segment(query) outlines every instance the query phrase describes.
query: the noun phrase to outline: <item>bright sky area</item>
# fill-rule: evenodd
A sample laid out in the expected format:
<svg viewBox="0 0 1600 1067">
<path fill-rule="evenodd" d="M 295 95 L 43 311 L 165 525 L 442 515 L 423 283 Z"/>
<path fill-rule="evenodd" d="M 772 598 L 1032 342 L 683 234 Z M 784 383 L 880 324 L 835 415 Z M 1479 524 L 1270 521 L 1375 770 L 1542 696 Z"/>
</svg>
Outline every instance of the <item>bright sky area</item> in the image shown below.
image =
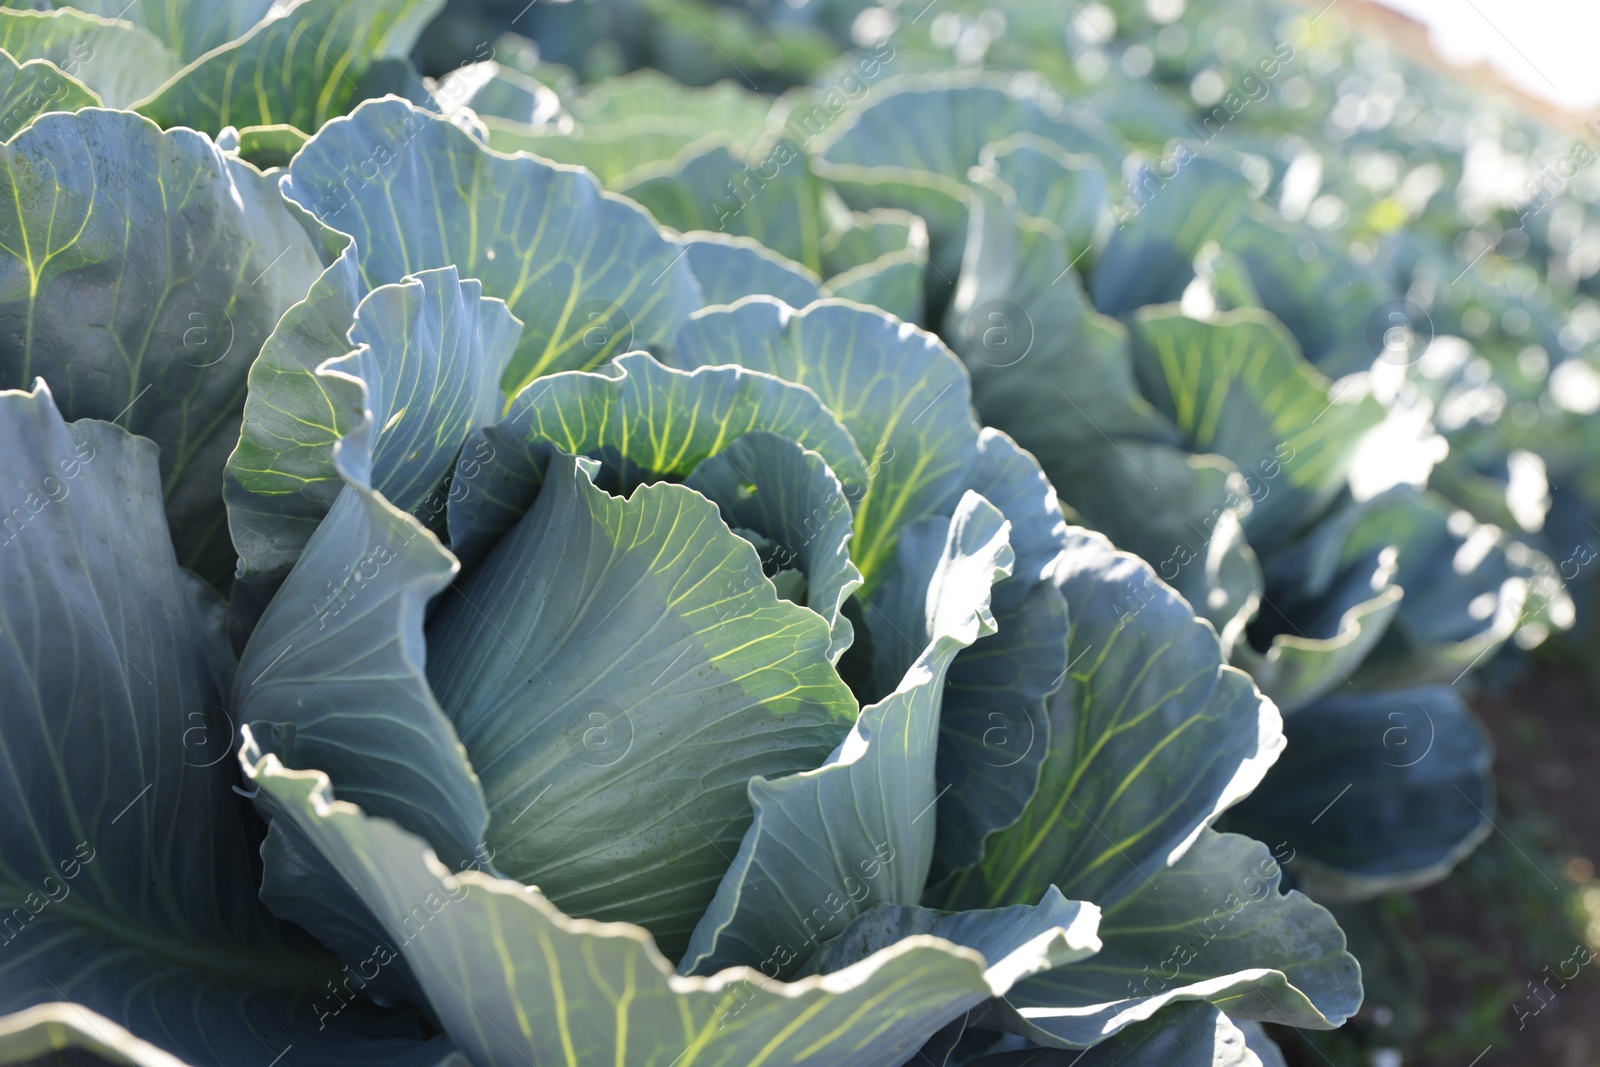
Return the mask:
<svg viewBox="0 0 1600 1067">
<path fill-rule="evenodd" d="M 1436 47 L 1443 56 L 1457 62 L 1491 61 L 1508 80 L 1529 92 L 1578 111 L 1600 107 L 1600 65 L 1594 52 L 1600 39 L 1600 4 L 1592 0 L 1381 0 L 1387 5 L 1429 25 Z"/>
</svg>

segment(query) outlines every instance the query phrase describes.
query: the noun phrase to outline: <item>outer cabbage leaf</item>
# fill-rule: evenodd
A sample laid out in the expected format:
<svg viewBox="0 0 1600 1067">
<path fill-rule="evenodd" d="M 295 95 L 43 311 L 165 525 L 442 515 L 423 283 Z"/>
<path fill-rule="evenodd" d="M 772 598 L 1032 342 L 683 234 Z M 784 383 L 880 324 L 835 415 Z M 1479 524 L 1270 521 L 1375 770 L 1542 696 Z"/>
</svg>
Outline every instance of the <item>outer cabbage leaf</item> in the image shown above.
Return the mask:
<svg viewBox="0 0 1600 1067">
<path fill-rule="evenodd" d="M 902 207 L 926 217 L 936 266 L 953 276 L 965 235 L 965 213 L 942 204 L 930 211 L 929 197 L 903 195 L 900 172 L 931 177 L 930 192 L 943 186 L 957 206 L 965 199 L 960 190 L 985 145 L 1017 133 L 1031 133 L 1070 150 L 1120 159 L 1121 153 L 1093 117 L 1075 112 L 1032 79 L 989 75 L 960 79 L 943 76 L 898 78 L 864 106 L 826 132 L 819 147 L 818 172 L 834 183 L 846 203 L 855 208 Z"/>
<path fill-rule="evenodd" d="M 1334 1029 L 1355 1013 L 1361 1002 L 1360 966 L 1345 949 L 1345 937 L 1328 911 L 1297 891 L 1279 893 L 1280 868 L 1263 844 L 1236 834 L 1218 834 L 1207 827 L 1182 858 L 1116 904 L 1105 908 L 1100 928 L 1103 947 L 1093 958 L 1028 979 L 979 1017 L 980 1024 L 1013 1031 L 1042 1044 L 1068 1048 L 1084 1048 L 1172 1003 L 1203 999 L 1225 1009 L 1234 1019 L 1254 1019 L 1313 1029 Z"/>
<path fill-rule="evenodd" d="M 1149 561 L 1159 577 L 1183 595 L 1197 615 L 1213 624 L 1225 652 L 1237 656 L 1246 625 L 1255 614 L 1262 596 L 1263 578 L 1253 550 L 1245 539 L 1241 522 L 1266 483 L 1248 480 L 1227 460 L 1217 455 L 1195 455 L 1165 445 L 1126 440 L 1061 453 L 1050 469 L 1055 482 L 1067 488 L 1067 502 L 1082 523 L 1107 535 L 1113 543 Z"/>
<path fill-rule="evenodd" d="M 0 509 L 7 517 L 0 579 L 1 680 L 0 752 L 7 764 L 0 795 L 12 815 L 0 828 L 0 898 L 6 951 L 0 963 L 0 1014 L 69 1000 L 72 1023 L 100 1016 L 116 1025 L 94 1036 L 149 1063 L 239 1061 L 344 1064 L 404 1062 L 419 1047 L 415 1019 L 353 1004 L 330 1021 L 316 999 L 338 974 L 336 960 L 285 933 L 258 905 L 247 824 L 230 789 L 231 723 L 221 703 L 233 666 L 215 596 L 178 567 L 163 518 L 154 444 L 101 421 L 64 423 L 42 383 L 32 393 L 0 392 Z M 60 1005 L 0 1022 L 0 1055 L 9 1060 L 43 1043 L 84 1045 L 87 1035 L 64 1032 Z M 173 1053 L 159 1057 L 128 1034 Z"/>
<path fill-rule="evenodd" d="M 987 836 L 1017 821 L 1026 809 L 1039 785 L 1039 772 L 1049 748 L 1049 721 L 1045 699 L 1063 683 L 1067 662 L 1068 608 L 1054 585 L 1054 567 L 1068 535 L 1054 491 L 1034 461 L 1003 434 L 987 427 L 980 436 L 978 461 L 969 479 L 1009 520 L 1015 560 L 1012 576 L 996 584 L 992 606 L 999 630 L 958 654 L 948 673 L 941 710 L 936 779 L 944 784 L 939 800 L 933 880 L 943 880 L 951 870 L 971 866 L 982 856 Z"/>
<path fill-rule="evenodd" d="M 40 115 L 50 111 L 74 111 L 101 104 L 100 98 L 81 82 L 46 60 L 34 59 L 20 64 L 7 53 L 0 51 L 0 141 L 6 141 Z"/>
<path fill-rule="evenodd" d="M 533 126 L 489 116 L 483 118 L 490 147 L 505 153 L 528 152 L 555 162 L 586 167 L 608 189 L 619 190 L 634 171 L 652 164 L 666 164 L 706 136 L 697 122 L 651 117 L 605 125 L 580 125 L 570 130 L 560 123 Z"/>
<path fill-rule="evenodd" d="M 976 493 L 967 493 L 948 523 L 944 550 L 926 588 L 928 644 L 893 693 L 862 711 L 849 735 L 821 768 L 774 780 L 750 778 L 748 792 L 756 816 L 679 964 L 682 973 L 706 973 L 742 962 L 779 975 L 791 973 L 820 943 L 841 932 L 853 917 L 877 904 L 913 904 L 919 900 L 932 862 L 936 820 L 928 817 L 938 800 L 935 767 L 941 700 L 947 671 L 958 652 L 996 628 L 989 606 L 993 582 L 1011 572 L 1014 560 L 1003 515 Z"/>
<path fill-rule="evenodd" d="M 1103 1042 L 1084 1050 L 1040 1048 L 996 1054 L 971 1061 L 969 1067 L 1194 1067 L 1262 1067 L 1262 1060 L 1247 1046 L 1247 1032 L 1209 1002 L 1185 1001 L 1175 1003 L 1146 1020 L 1128 1025 Z"/>
<path fill-rule="evenodd" d="M 1103 536 L 1072 529 L 1055 577 L 1070 612 L 1068 681 L 1049 699 L 1050 742 L 1039 789 L 1020 821 L 990 838 L 984 861 L 931 891 L 926 904 L 985 908 L 1032 897 L 1054 883 L 1070 896 L 1094 901 L 1109 910 L 1177 861 L 1213 819 L 1256 786 L 1284 745 L 1279 714 L 1241 672 L 1223 664 L 1214 631 L 1191 615 L 1188 605 L 1136 558 L 1113 550 Z"/>
<path fill-rule="evenodd" d="M 463 276 L 480 279 L 485 294 L 501 299 L 526 326 L 503 383 L 508 397 L 538 376 L 555 371 L 596 367 L 617 353 L 667 340 L 701 299 L 681 248 L 664 237 L 635 205 L 601 192 L 590 175 L 523 156 L 507 157 L 483 147 L 466 132 L 401 100 L 387 99 L 363 103 L 347 117 L 330 121 L 295 159 L 282 181 L 284 192 L 326 223 L 355 237 L 360 274 L 367 287 L 388 283 L 420 270 L 455 265 Z"/>
<path fill-rule="evenodd" d="M 575 118 L 588 125 L 675 119 L 695 123 L 702 133 L 721 133 L 742 142 L 758 135 L 765 126 L 772 102 L 767 96 L 749 90 L 729 79 L 702 87 L 690 87 L 659 72 L 647 69 L 603 80 L 575 96 L 568 105 Z"/>
<path fill-rule="evenodd" d="M 1074 258 L 1097 245 L 1109 220 L 1109 184 L 1104 167 L 1097 157 L 1070 152 L 1049 140 L 1030 133 L 1020 133 L 983 147 L 977 165 L 1003 187 L 1018 213 L 1051 223 L 1061 235 L 1063 244 Z"/>
<path fill-rule="evenodd" d="M 629 173 L 620 190 L 646 208 L 660 224 L 683 231 L 706 230 L 749 237 L 813 271 L 821 271 L 821 242 L 827 227 L 822 210 L 823 185 L 805 164 L 804 149 L 786 137 L 778 137 L 746 153 L 729 144 L 714 144 L 687 158 Z"/>
<path fill-rule="evenodd" d="M 341 115 L 361 99 L 358 82 L 370 63 L 408 55 L 425 25 L 444 7 L 441 0 L 297 0 L 279 14 L 259 22 L 247 33 L 195 59 L 133 108 L 165 127 L 184 126 L 213 131 L 229 125 L 239 127 L 284 124 L 312 133 L 332 116 Z"/>
<path fill-rule="evenodd" d="M 725 522 L 734 530 L 748 530 L 764 538 L 772 549 L 763 555 L 764 569 L 785 568 L 798 572 L 805 580 L 804 602 L 830 623 L 830 660 L 835 663 L 852 642 L 853 628 L 842 608 L 861 583 L 861 574 L 847 555 L 853 519 L 841 484 L 821 455 L 774 433 L 758 430 L 746 434 L 699 464 L 684 483 L 716 503 Z"/>
<path fill-rule="evenodd" d="M 991 967 L 978 953 L 926 935 L 913 936 L 842 971 L 789 984 L 773 982 L 751 968 L 737 968 L 706 978 L 676 977 L 643 930 L 633 926 L 569 919 L 533 889 L 474 871 L 452 878 L 417 838 L 330 797 L 327 778 L 319 773 L 290 771 L 251 743 L 240 756 L 257 788 L 257 803 L 274 821 L 287 820 L 321 851 L 380 919 L 424 984 L 430 1007 L 441 1027 L 473 1062 L 624 1063 L 641 1067 L 884 1067 L 907 1062 L 934 1031 L 988 997 L 1003 995 L 1016 979 L 1048 966 L 1064 934 L 1039 937 Z"/>
<path fill-rule="evenodd" d="M 1390 623 L 1350 681 L 1365 687 L 1457 680 L 1515 632 L 1528 610 L 1529 588 L 1538 573 L 1550 573 L 1552 565 L 1493 526 L 1477 523 L 1435 494 L 1401 486 L 1359 503 L 1345 506 L 1323 522 L 1301 543 L 1267 562 L 1268 589 L 1283 588 L 1282 602 L 1330 612 L 1338 606 L 1354 573 L 1357 593 L 1362 572 L 1375 570 L 1405 592 Z"/>
<path fill-rule="evenodd" d="M 794 307 L 804 307 L 822 296 L 820 283 L 813 272 L 748 238 L 702 231 L 686 234 L 683 240 L 688 252 L 688 261 L 707 305 L 730 304 L 750 295 L 769 295 Z"/>
<path fill-rule="evenodd" d="M 120 18 L 109 18 L 69 8 L 51 11 L 0 10 L 0 48 L 20 60 L 42 59 L 70 72 L 110 107 L 123 108 L 150 92 L 177 70 L 180 62 L 159 39 L 141 27 Z"/>
<path fill-rule="evenodd" d="M 70 4 L 47 4 L 42 6 L 70 7 L 104 17 L 125 19 L 148 30 L 159 39 L 183 62 L 189 62 L 208 52 L 241 36 L 266 16 L 271 5 L 269 0 L 124 0 L 77 0 Z"/>
<path fill-rule="evenodd" d="M 218 584 L 225 581 L 235 561 L 219 493 L 223 466 L 238 435 L 250 363 L 286 309 L 303 297 L 322 268 L 314 245 L 269 180 L 188 129 L 163 133 L 150 121 L 128 113 L 91 109 L 72 114 L 47 114 L 0 149 L 0 185 L 6 190 L 0 218 L 0 385 L 21 386 L 39 375 L 49 381 L 66 416 L 112 419 L 159 444 L 168 519 L 183 563 Z"/>
<path fill-rule="evenodd" d="M 1095 260 L 1087 288 L 1098 310 L 1118 318 L 1133 314 L 1140 307 L 1178 301 L 1194 275 L 1194 260 L 1207 241 L 1220 241 L 1238 225 L 1255 196 L 1238 172 L 1215 159 L 1195 158 L 1186 146 L 1180 146 L 1167 161 L 1156 167 L 1142 166 L 1129 186 L 1127 200 L 1117 212 L 1117 229 Z"/>
<path fill-rule="evenodd" d="M 1048 472 L 1083 448 L 1126 438 L 1172 443 L 1177 432 L 1138 392 L 1125 330 L 1088 306 L 1070 269 L 1076 252 L 1053 225 L 1018 214 L 997 190 L 980 186 L 973 191 L 974 211 L 961 277 L 943 327 L 972 374 L 974 402 L 982 416 L 1012 434 L 1039 457 Z"/>
<path fill-rule="evenodd" d="M 1259 496 L 1243 524 L 1258 552 L 1283 543 L 1313 520 L 1345 486 L 1347 469 L 1362 433 L 1382 420 L 1382 408 L 1370 398 L 1344 403 L 1322 375 L 1303 361 L 1291 336 L 1274 320 L 1260 312 L 1240 310 L 1206 323 L 1186 316 L 1173 307 L 1141 309 L 1135 317 L 1133 349 L 1137 374 L 1145 396 L 1177 425 L 1183 445 L 1191 451 L 1221 453 L 1250 476 L 1266 478 L 1268 491 Z"/>
<path fill-rule="evenodd" d="M 334 451 L 345 486 L 258 623 L 242 653 L 232 703 L 239 724 L 255 724 L 258 737 L 275 728 L 278 750 L 338 774 L 344 794 L 428 839 L 438 853 L 456 865 L 479 857 L 489 815 L 478 782 L 450 719 L 443 713 L 425 677 L 427 654 L 423 625 L 426 606 L 459 572 L 459 564 L 416 519 L 387 502 L 366 480 L 369 425 L 362 423 Z"/>
<path fill-rule="evenodd" d="M 1487 734 L 1452 687 L 1434 686 L 1383 693 L 1331 696 L 1300 710 L 1288 720 L 1289 752 L 1230 819 L 1230 826 L 1269 840 L 1286 841 L 1297 853 L 1291 867 L 1298 886 L 1321 901 L 1344 902 L 1419 888 L 1441 879 L 1488 835 L 1494 802 L 1491 775 L 1492 750 Z"/>
</svg>

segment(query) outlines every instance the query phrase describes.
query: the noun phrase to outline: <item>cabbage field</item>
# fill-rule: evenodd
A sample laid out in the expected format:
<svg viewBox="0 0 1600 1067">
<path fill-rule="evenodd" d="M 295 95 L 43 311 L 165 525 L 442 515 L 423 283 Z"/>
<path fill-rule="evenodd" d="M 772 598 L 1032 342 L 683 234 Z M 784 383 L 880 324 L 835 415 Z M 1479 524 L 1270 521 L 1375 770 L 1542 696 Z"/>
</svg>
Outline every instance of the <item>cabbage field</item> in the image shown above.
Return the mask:
<svg viewBox="0 0 1600 1067">
<path fill-rule="evenodd" d="M 1535 1062 L 1536 1014 L 1594 979 L 1600 884 L 1571 862 L 1590 923 L 1520 895 L 1568 853 L 1508 832 L 1480 701 L 1513 726 L 1538 709 L 1525 682 L 1592 672 L 1600 484 L 1600 127 L 1533 112 L 1354 22 L 1361 0 L 723 0 L 41 0 L 0 11 L 0 1063 L 361 1067 L 1217 1067 L 1394 1064 L 1459 1050 L 1424 1037 L 1456 1025 L 1464 1065 Z M 1506 991 L 1423 1018 L 1407 926 L 1476 849 L 1517 867 L 1458 940 L 1533 917 L 1564 949 L 1512 968 Z"/>
</svg>

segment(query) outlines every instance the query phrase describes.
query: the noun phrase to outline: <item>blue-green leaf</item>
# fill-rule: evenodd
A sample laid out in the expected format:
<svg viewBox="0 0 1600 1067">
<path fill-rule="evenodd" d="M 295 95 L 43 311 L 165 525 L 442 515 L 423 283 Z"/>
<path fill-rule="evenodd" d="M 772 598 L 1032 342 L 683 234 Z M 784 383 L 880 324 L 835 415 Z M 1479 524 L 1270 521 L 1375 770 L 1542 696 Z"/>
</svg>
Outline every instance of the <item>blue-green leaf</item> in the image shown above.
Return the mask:
<svg viewBox="0 0 1600 1067">
<path fill-rule="evenodd" d="M 10 814 L 0 827 L 0 911 L 6 915 L 0 961 L 0 1014 L 65 1000 L 76 1019 L 103 1017 L 116 1025 L 95 1037 L 146 1062 L 286 1062 L 306 1064 L 400 1063 L 418 1046 L 416 1019 L 355 1004 L 333 1013 L 319 1002 L 339 973 L 334 958 L 287 934 L 258 906 L 249 827 L 231 790 L 232 723 L 222 703 L 233 667 L 215 596 L 179 568 L 164 524 L 155 445 L 102 421 L 63 422 L 43 384 L 30 393 L 0 392 L 0 512 L 7 516 L 0 560 L 0 662 L 0 750 L 8 770 L 0 779 L 0 800 Z M 60 1010 L 48 1009 L 0 1023 L 0 1055 L 9 1060 L 37 1042 L 84 1047 L 86 1036 L 62 1031 Z M 173 1054 L 158 1057 L 128 1033 Z"/>
<path fill-rule="evenodd" d="M 426 838 L 440 855 L 457 864 L 480 855 L 488 816 L 482 792 L 455 729 L 427 685 L 423 617 L 429 601 L 450 584 L 460 565 L 416 519 L 390 504 L 366 482 L 369 425 L 362 422 L 336 450 L 345 486 L 262 616 L 242 654 L 232 699 L 238 723 L 277 726 L 279 750 L 338 775 L 343 794 Z"/>
<path fill-rule="evenodd" d="M 267 15 L 271 5 L 270 0 L 76 0 L 71 3 L 41 5 L 75 8 L 108 18 L 125 19 L 150 31 L 185 63 L 241 36 Z"/>
<path fill-rule="evenodd" d="M 862 581 L 860 573 L 849 557 L 848 547 L 852 532 L 852 514 L 842 486 L 820 454 L 778 434 L 757 429 L 734 440 L 723 450 L 699 463 L 684 483 L 714 502 L 730 528 L 754 531 L 771 545 L 771 558 L 763 554 L 765 566 L 797 570 L 806 581 L 804 602 L 829 623 L 831 636 L 829 658 L 835 663 L 852 642 L 852 625 L 841 609 Z"/>
<path fill-rule="evenodd" d="M 711 898 L 752 816 L 745 783 L 759 777 L 815 768 L 850 730 L 857 706 L 829 660 L 829 627 L 816 613 L 779 599 L 752 546 L 727 528 L 712 502 L 677 484 L 643 485 L 623 501 L 594 486 L 571 456 L 556 454 L 535 505 L 446 596 L 428 624 L 429 680 L 460 735 L 481 781 L 489 810 L 488 842 L 499 870 L 543 889 L 552 901 L 586 917 L 623 918 L 648 927 L 670 954 L 679 950 Z"/>
<path fill-rule="evenodd" d="M 449 517 L 452 548 L 470 563 L 531 506 L 542 483 L 544 466 L 552 449 L 599 460 L 599 484 L 622 494 L 659 479 L 686 477 L 699 463 L 755 429 L 774 432 L 820 454 L 846 487 L 863 484 L 867 467 L 850 435 L 809 389 L 736 366 L 683 371 L 666 368 L 641 351 L 616 358 L 611 373 L 567 372 L 545 378 L 517 395 L 504 419 L 474 435 L 464 450 L 453 482 Z"/>
<path fill-rule="evenodd" d="M 357 82 L 373 62 L 408 55 L 425 25 L 441 10 L 444 0 L 296 0 L 279 13 L 260 22 L 242 36 L 196 59 L 133 108 L 165 127 L 187 126 L 203 130 L 283 124 L 311 133 L 361 100 Z"/>
<path fill-rule="evenodd" d="M 1178 1001 L 1146 1020 L 1129 1025 L 1089 1049 L 1056 1049 L 1040 1047 L 988 1056 L 972 1061 L 969 1067 L 1263 1067 L 1248 1045 L 1248 1033 L 1212 1004 L 1200 1001 Z"/>
<path fill-rule="evenodd" d="M 251 744 L 241 753 L 265 814 L 289 822 L 329 859 L 358 896 L 368 902 L 424 986 L 433 1018 L 473 1063 L 624 1063 L 631 1067 L 888 1067 L 909 1062 L 930 1035 L 988 997 L 1004 995 L 1016 979 L 1047 967 L 1065 933 L 1034 939 L 1032 955 L 1021 949 L 991 968 L 978 953 L 926 935 L 913 936 L 845 970 L 788 984 L 771 981 L 752 968 L 737 968 L 706 978 L 678 978 L 639 927 L 567 919 L 538 891 L 474 871 L 452 878 L 429 854 L 424 842 L 331 797 L 326 776 L 289 770 Z"/>
<path fill-rule="evenodd" d="M 1067 481 L 1054 471 L 1082 448 L 1128 438 L 1160 442 L 1173 442 L 1176 431 L 1137 391 L 1125 329 L 1089 308 L 1071 268 L 1083 249 L 1071 247 L 1055 225 L 1017 214 L 996 190 L 982 186 L 974 188 L 972 222 L 960 279 L 943 328 L 972 374 L 974 403 L 982 415 L 1035 453 L 1060 486 Z"/>
<path fill-rule="evenodd" d="M 159 444 L 163 490 L 180 561 L 215 583 L 225 583 L 235 564 L 220 493 L 223 467 L 238 435 L 250 364 L 286 309 L 302 298 L 323 268 L 316 248 L 269 178 L 221 152 L 205 137 L 185 129 L 163 133 L 150 121 L 129 113 L 92 109 L 42 117 L 0 150 L 0 386 L 20 387 L 44 376 L 67 417 L 111 419 Z"/>
<path fill-rule="evenodd" d="M 485 148 L 463 130 L 404 101 L 388 99 L 362 103 L 348 117 L 329 121 L 296 157 L 283 182 L 284 192 L 329 225 L 355 237 L 362 280 L 371 288 L 422 270 L 455 264 L 462 276 L 480 279 L 485 294 L 503 300 L 525 327 L 504 383 L 508 397 L 541 374 L 598 366 L 616 353 L 659 343 L 672 336 L 701 298 L 680 247 L 664 237 L 634 204 L 603 193 L 588 174 L 524 156 L 508 157 Z"/>
<path fill-rule="evenodd" d="M 51 111 L 74 111 L 101 104 L 99 97 L 80 81 L 44 59 L 33 59 L 20 64 L 7 53 L 0 51 L 0 141 L 7 141 L 41 114 Z"/>
<path fill-rule="evenodd" d="M 1300 710 L 1287 721 L 1288 751 L 1259 788 L 1236 809 L 1229 825 L 1267 840 L 1287 842 L 1297 853 L 1291 865 L 1298 886 L 1321 901 L 1349 901 L 1418 888 L 1441 879 L 1490 833 L 1493 802 L 1490 741 L 1453 687 L 1433 686 L 1392 692 L 1328 697 Z"/>
<path fill-rule="evenodd" d="M 822 296 L 819 282 L 814 273 L 750 238 L 700 231 L 684 235 L 683 242 L 688 251 L 688 261 L 707 305 L 730 304 L 750 295 L 769 295 L 794 307 L 804 307 Z"/>
<path fill-rule="evenodd" d="M 1013 989 L 1004 1002 L 993 1002 L 981 1022 L 1021 1034 L 1039 1043 L 1064 1048 L 1087 1048 L 1129 1024 L 1148 1019 L 1167 1004 L 1203 1000 L 1224 1008 L 1234 1019 L 1261 1020 L 1312 1029 L 1334 1029 L 1355 1013 L 1362 999 L 1358 963 L 1345 949 L 1345 937 L 1328 911 L 1296 891 L 1279 893 L 1281 869 L 1264 845 L 1243 836 L 1204 829 L 1191 848 L 1167 869 L 1104 912 L 1099 932 L 1104 946 L 1093 958 L 1034 977 Z"/>
<path fill-rule="evenodd" d="M 455 463 L 460 444 L 470 432 L 498 417 L 504 402 L 497 386 L 522 329 L 501 301 L 481 298 L 481 285 L 475 280 L 461 281 L 454 266 L 419 273 L 402 282 L 373 289 L 357 308 L 348 339 L 356 350 L 323 366 L 328 370 L 361 379 L 366 389 L 367 417 L 373 428 L 367 482 L 398 508 L 417 514 L 435 497 Z M 443 502 L 438 501 L 432 513 L 417 516 L 442 520 Z"/>
<path fill-rule="evenodd" d="M 927 645 L 893 694 L 863 710 L 850 734 L 820 769 L 773 780 L 751 777 L 748 791 L 756 816 L 679 964 L 682 973 L 707 973 L 742 962 L 771 974 L 789 974 L 822 942 L 840 932 L 855 916 L 879 903 L 910 905 L 919 902 L 932 861 L 937 797 L 935 767 L 940 705 L 946 673 L 957 653 L 996 628 L 989 604 L 993 583 L 1011 571 L 1013 560 L 1003 516 L 976 493 L 965 495 L 950 522 L 943 552 L 926 587 Z"/>
<path fill-rule="evenodd" d="M 20 60 L 44 59 L 78 79 L 110 107 L 124 108 L 156 88 L 179 68 L 180 61 L 160 40 L 143 28 L 120 18 L 109 18 L 69 8 L 51 11 L 0 9 L 0 48 Z"/>
<path fill-rule="evenodd" d="M 979 952 L 992 968 L 1020 949 L 1031 957 L 1037 954 L 1036 941 L 1043 938 L 1050 946 L 1047 957 L 1051 967 L 1062 966 L 1091 956 L 1101 947 L 1096 932 L 1101 911 L 1091 903 L 1068 901 L 1052 886 L 1037 905 L 959 912 L 941 912 L 919 907 L 881 904 L 859 914 L 840 934 L 818 947 L 801 972 L 805 975 L 831 973 L 846 968 L 906 938 L 921 935 L 932 936 Z"/>
<path fill-rule="evenodd" d="M 1103 537 L 1074 529 L 1057 568 L 1056 582 L 1066 599 L 1070 625 L 1068 681 L 1050 699 L 1050 745 L 1038 792 L 1018 823 L 991 837 L 982 864 L 952 879 L 935 900 L 947 906 L 991 907 L 1032 897 L 1053 883 L 1071 897 L 1092 900 L 1108 910 L 1175 862 L 1215 817 L 1253 789 L 1284 746 L 1280 716 L 1243 673 L 1223 664 L 1215 634 L 1141 560 L 1113 550 Z"/>
<path fill-rule="evenodd" d="M 1192 319 L 1172 306 L 1142 309 L 1135 317 L 1133 350 L 1140 386 L 1155 407 L 1174 421 L 1184 446 L 1193 452 L 1214 452 L 1229 458 L 1246 476 L 1267 482 L 1243 524 L 1258 552 L 1283 543 L 1318 516 L 1345 486 L 1348 468 L 1362 434 L 1382 420 L 1382 407 L 1370 397 L 1347 401 L 1301 356 L 1294 341 L 1274 318 L 1253 310 L 1230 312 L 1210 322 Z"/>
<path fill-rule="evenodd" d="M 1082 523 L 1103 533 L 1115 544 L 1149 561 L 1158 576 L 1186 598 L 1195 614 L 1212 623 L 1227 654 L 1237 655 L 1246 626 L 1258 609 L 1264 581 L 1254 552 L 1245 539 L 1241 522 L 1267 484 L 1244 478 L 1230 462 L 1217 455 L 1195 455 L 1164 445 L 1125 440 L 1055 454 L 1048 470 Z"/>
<path fill-rule="evenodd" d="M 821 241 L 827 227 L 822 208 L 822 183 L 809 169 L 803 149 L 795 142 L 780 136 L 745 153 L 728 144 L 715 144 L 683 160 L 630 173 L 620 191 L 646 208 L 659 223 L 683 231 L 705 230 L 753 238 L 765 246 L 813 271 L 821 270 Z"/>
<path fill-rule="evenodd" d="M 856 507 L 853 556 L 871 589 L 891 560 L 901 529 L 936 512 L 956 495 L 975 459 L 978 430 L 970 413 L 967 378 L 953 355 L 933 336 L 882 313 L 841 301 L 824 300 L 798 312 L 775 300 L 755 297 L 726 308 L 707 309 L 694 315 L 672 343 L 664 362 L 682 368 L 733 363 L 811 388 L 851 434 L 867 464 L 866 482 L 834 467 Z"/>
</svg>

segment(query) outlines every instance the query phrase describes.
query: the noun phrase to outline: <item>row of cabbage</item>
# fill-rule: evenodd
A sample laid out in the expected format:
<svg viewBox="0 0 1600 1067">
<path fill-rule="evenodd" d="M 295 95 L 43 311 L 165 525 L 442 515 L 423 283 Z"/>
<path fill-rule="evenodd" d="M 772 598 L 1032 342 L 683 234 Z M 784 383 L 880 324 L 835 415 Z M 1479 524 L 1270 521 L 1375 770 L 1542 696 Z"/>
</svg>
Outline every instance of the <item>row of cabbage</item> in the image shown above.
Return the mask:
<svg viewBox="0 0 1600 1067">
<path fill-rule="evenodd" d="M 1033 77 L 896 78 L 889 37 L 848 58 L 857 81 L 777 98 L 635 75 L 580 89 L 514 39 L 496 38 L 493 59 L 423 82 L 405 58 L 439 4 L 302 2 L 273 12 L 137 1 L 123 10 L 0 11 L 7 78 L 4 381 L 8 799 L 1 1047 L 14 1062 L 69 1043 L 137 1062 L 810 1063 L 987 1062 L 1276 1062 L 1255 1022 L 1335 1027 L 1360 1003 L 1357 968 L 1325 907 L 1438 878 L 1483 836 L 1492 804 L 1486 744 L 1454 684 L 1505 640 L 1562 621 L 1537 555 L 1364 454 L 1417 431 L 1403 378 L 1354 367 L 1313 321 L 1327 294 L 1284 265 L 1304 246 L 1225 153 L 1150 168 L 1141 203 L 1115 181 L 1134 144 Z"/>
</svg>

